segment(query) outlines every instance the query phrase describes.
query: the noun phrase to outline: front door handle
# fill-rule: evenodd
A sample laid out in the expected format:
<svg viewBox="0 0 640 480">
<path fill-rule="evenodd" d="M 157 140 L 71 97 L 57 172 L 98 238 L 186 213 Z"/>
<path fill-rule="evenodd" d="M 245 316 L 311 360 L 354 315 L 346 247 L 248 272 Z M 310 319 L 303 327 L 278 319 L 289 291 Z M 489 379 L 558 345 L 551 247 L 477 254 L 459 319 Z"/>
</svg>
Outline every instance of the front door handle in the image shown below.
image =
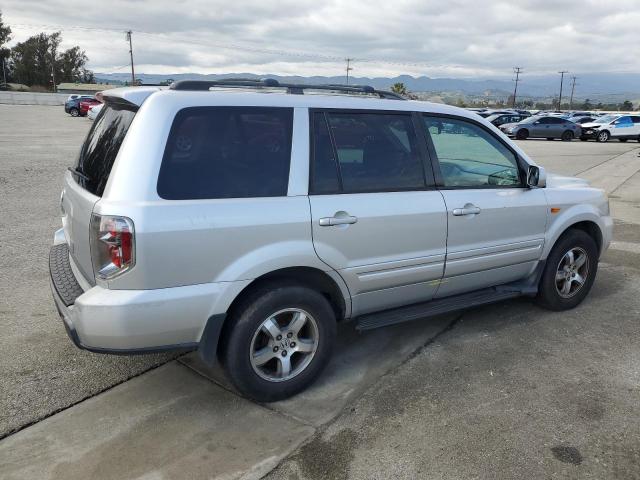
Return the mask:
<svg viewBox="0 0 640 480">
<path fill-rule="evenodd" d="M 467 204 L 462 208 L 457 208 L 452 211 L 454 212 L 452 212 L 454 216 L 458 216 L 473 215 L 478 214 L 482 211 L 481 210 L 480 208 L 472 204 Z"/>
<path fill-rule="evenodd" d="M 345 216 L 324 217 L 319 219 L 319 226 L 333 226 L 342 225 L 353 224 L 357 223 L 357 217 L 345 215 Z"/>
</svg>

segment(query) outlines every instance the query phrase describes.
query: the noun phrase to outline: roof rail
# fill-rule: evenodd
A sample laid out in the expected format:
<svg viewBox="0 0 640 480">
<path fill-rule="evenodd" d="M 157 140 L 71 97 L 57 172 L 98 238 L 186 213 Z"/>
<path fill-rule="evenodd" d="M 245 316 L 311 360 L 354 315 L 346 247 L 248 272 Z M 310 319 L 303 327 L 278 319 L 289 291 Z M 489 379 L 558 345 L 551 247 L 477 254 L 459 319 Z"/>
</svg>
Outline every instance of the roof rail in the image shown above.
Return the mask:
<svg viewBox="0 0 640 480">
<path fill-rule="evenodd" d="M 380 98 L 386 99 L 405 100 L 401 95 L 389 91 L 377 90 L 370 86 L 364 85 L 349 85 L 323 84 L 317 85 L 281 83 L 274 79 L 269 78 L 261 79 L 232 78 L 228 79 L 210 81 L 202 80 L 182 80 L 174 82 L 170 85 L 170 90 L 191 91 L 207 91 L 214 87 L 230 87 L 269 88 L 283 88 L 290 94 L 304 94 L 304 90 L 316 90 L 348 93 L 376 95 Z"/>
</svg>

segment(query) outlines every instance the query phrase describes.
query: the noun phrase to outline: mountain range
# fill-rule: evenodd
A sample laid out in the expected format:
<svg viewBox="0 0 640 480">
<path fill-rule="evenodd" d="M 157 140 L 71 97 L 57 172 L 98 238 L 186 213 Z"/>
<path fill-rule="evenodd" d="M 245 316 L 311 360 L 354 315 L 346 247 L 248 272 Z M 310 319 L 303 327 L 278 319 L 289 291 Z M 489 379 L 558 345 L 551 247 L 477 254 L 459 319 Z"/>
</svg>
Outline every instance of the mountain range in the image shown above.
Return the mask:
<svg viewBox="0 0 640 480">
<path fill-rule="evenodd" d="M 513 79 L 501 78 L 496 79 L 484 78 L 433 78 L 425 76 L 415 77 L 407 75 L 393 77 L 350 77 L 350 84 L 370 85 L 378 89 L 389 89 L 394 83 L 402 82 L 410 92 L 446 92 L 467 95 L 476 95 L 507 96 L 513 92 L 514 84 Z M 575 89 L 575 98 L 603 101 L 620 101 L 640 98 L 640 74 L 632 73 L 584 73 L 576 74 L 578 78 Z M 144 83 L 156 84 L 169 79 L 176 80 L 190 79 L 195 80 L 215 80 L 227 78 L 274 78 L 282 82 L 314 84 L 345 84 L 345 76 L 299 76 L 259 75 L 248 73 L 210 74 L 187 73 L 181 74 L 150 74 L 140 73 L 135 76 Z M 533 98 L 548 98 L 558 94 L 560 86 L 560 75 L 523 75 L 518 86 L 518 95 Z M 129 73 L 96 73 L 97 81 L 118 83 L 130 80 Z M 564 77 L 563 96 L 569 96 L 571 89 L 571 73 Z"/>
</svg>

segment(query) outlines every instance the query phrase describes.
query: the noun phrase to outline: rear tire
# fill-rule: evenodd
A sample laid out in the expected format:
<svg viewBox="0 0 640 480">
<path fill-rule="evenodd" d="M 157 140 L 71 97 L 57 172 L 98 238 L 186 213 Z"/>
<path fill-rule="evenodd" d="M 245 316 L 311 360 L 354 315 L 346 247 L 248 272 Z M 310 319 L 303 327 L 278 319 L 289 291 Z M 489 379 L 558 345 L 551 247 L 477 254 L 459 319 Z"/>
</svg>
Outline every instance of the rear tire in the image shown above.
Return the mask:
<svg viewBox="0 0 640 480">
<path fill-rule="evenodd" d="M 221 360 L 229 379 L 239 392 L 247 397 L 260 402 L 270 402 L 288 398 L 305 389 L 319 376 L 331 357 L 336 334 L 336 319 L 334 311 L 327 299 L 317 291 L 290 283 L 280 283 L 266 286 L 252 293 L 237 306 L 229 319 L 231 323 L 225 327 L 221 341 Z"/>
<path fill-rule="evenodd" d="M 598 252 L 596 243 L 591 236 L 581 230 L 571 228 L 560 237 L 549 254 L 539 286 L 537 301 L 541 306 L 550 310 L 559 311 L 571 309 L 580 304 L 589 292 L 594 282 L 598 266 Z"/>
<path fill-rule="evenodd" d="M 78 109 L 76 108 L 71 108 L 69 112 L 72 117 L 78 117 L 80 113 Z"/>
<path fill-rule="evenodd" d="M 564 141 L 572 141 L 574 137 L 574 133 L 568 130 L 562 133 L 561 140 Z"/>
<path fill-rule="evenodd" d="M 603 132 L 599 132 L 596 137 L 596 141 L 600 143 L 605 143 L 609 140 L 610 136 L 609 132 L 607 131 L 601 131 Z"/>
<path fill-rule="evenodd" d="M 520 140 L 524 140 L 528 138 L 529 134 L 528 130 L 524 129 L 520 130 L 516 133 L 516 139 Z"/>
</svg>

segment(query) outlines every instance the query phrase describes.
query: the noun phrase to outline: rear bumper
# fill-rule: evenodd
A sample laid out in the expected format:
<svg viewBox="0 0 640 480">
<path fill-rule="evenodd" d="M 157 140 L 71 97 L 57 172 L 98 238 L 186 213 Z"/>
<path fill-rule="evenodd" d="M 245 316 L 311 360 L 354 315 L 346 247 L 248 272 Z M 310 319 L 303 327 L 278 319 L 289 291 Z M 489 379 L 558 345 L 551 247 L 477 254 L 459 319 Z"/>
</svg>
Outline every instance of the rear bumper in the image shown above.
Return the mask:
<svg viewBox="0 0 640 480">
<path fill-rule="evenodd" d="M 221 296 L 223 287 L 217 283 L 151 290 L 110 290 L 96 285 L 84 291 L 75 277 L 71 268 L 66 244 L 53 245 L 50 254 L 50 275 L 53 298 L 66 330 L 73 343 L 80 348 L 95 352 L 117 354 L 131 354 L 194 348 L 199 346 L 206 328 L 208 343 L 217 338 L 225 317 L 224 312 L 215 312 L 215 299 Z"/>
</svg>

